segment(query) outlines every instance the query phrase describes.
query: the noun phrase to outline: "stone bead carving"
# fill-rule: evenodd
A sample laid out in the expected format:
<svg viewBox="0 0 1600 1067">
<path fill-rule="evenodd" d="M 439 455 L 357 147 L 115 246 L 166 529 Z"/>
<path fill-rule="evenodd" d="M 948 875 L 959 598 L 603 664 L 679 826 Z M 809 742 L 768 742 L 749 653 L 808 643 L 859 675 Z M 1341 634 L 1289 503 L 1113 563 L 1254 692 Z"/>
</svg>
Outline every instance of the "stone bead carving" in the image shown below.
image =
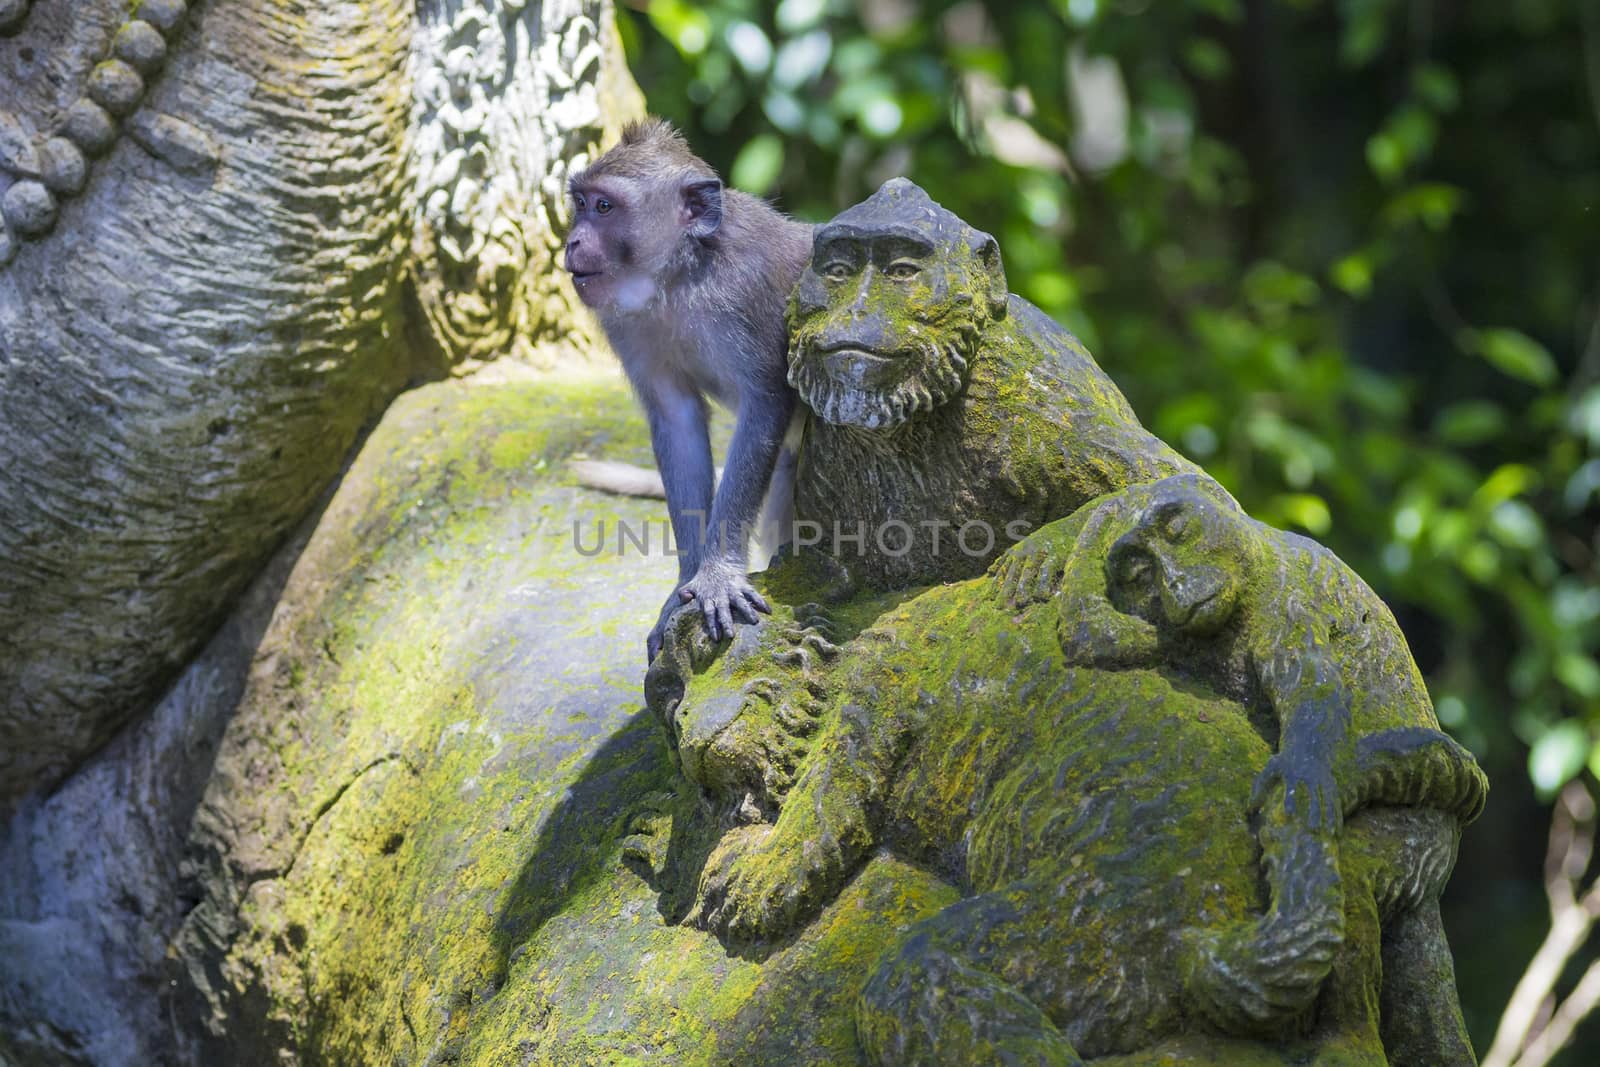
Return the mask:
<svg viewBox="0 0 1600 1067">
<path fill-rule="evenodd" d="M 82 192 L 87 182 L 88 162 L 81 150 L 69 139 L 58 136 L 50 139 L 40 149 L 40 176 L 46 186 L 59 196 L 74 196 Z"/>
<path fill-rule="evenodd" d="M 14 183 L 0 199 L 0 212 L 13 230 L 22 235 L 32 237 L 44 234 L 52 227 L 56 219 L 57 205 L 54 197 L 46 186 L 37 180 L 28 179 Z"/>
<path fill-rule="evenodd" d="M 153 24 L 137 19 L 124 25 L 118 32 L 113 42 L 113 51 L 116 57 L 124 61 L 143 74 L 153 73 L 164 61 L 167 51 L 166 41 Z"/>
<path fill-rule="evenodd" d="M 115 121 L 106 110 L 86 97 L 74 103 L 67 113 L 62 125 L 62 133 L 89 156 L 98 157 L 108 152 L 115 142 L 118 130 Z"/>
<path fill-rule="evenodd" d="M 17 116 L 0 110 L 0 171 L 24 180 L 3 191 L 3 213 L 9 224 L 0 266 L 10 263 L 22 238 L 40 238 L 53 227 L 59 210 L 58 197 L 78 196 L 87 185 L 91 159 L 104 156 L 116 145 L 120 120 L 127 120 L 129 134 L 144 149 L 183 173 L 197 173 L 216 165 L 218 148 L 202 130 L 173 116 L 136 114 L 148 88 L 147 78 L 155 76 L 166 60 L 170 44 L 189 8 L 182 0 L 141 0 L 133 16 L 114 34 L 110 56 L 93 68 L 82 96 L 68 108 L 53 136 L 39 143 Z M 0 0 L 0 34 L 16 29 L 27 12 L 30 0 Z"/>
<path fill-rule="evenodd" d="M 187 13 L 187 5 L 181 0 L 143 0 L 136 12 L 137 18 L 153 25 L 164 34 L 170 36 Z"/>
<path fill-rule="evenodd" d="M 132 66 L 119 59 L 110 59 L 99 64 L 91 74 L 88 83 L 89 98 L 103 107 L 114 116 L 125 117 L 136 108 L 145 90 L 144 80 Z"/>
</svg>

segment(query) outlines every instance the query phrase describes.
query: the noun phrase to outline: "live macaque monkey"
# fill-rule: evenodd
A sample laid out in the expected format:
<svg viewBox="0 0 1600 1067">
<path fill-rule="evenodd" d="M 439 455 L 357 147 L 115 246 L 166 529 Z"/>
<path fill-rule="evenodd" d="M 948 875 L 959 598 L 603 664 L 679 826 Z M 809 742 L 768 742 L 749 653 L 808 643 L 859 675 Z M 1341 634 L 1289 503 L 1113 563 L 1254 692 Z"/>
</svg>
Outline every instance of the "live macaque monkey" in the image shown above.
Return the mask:
<svg viewBox="0 0 1600 1067">
<path fill-rule="evenodd" d="M 574 213 L 564 258 L 580 299 L 596 313 L 645 411 L 679 554 L 679 578 L 646 642 L 649 659 L 660 650 L 664 623 L 677 607 L 697 599 L 712 639 L 731 636 L 735 620 L 754 624 L 769 607 L 747 578 L 747 541 L 766 495 L 769 502 L 764 527 L 791 529 L 794 450 L 784 446 L 796 413 L 796 395 L 787 383 L 785 305 L 811 253 L 812 226 L 789 219 L 758 198 L 725 187 L 712 169 L 691 151 L 681 135 L 665 121 L 649 120 L 626 126 L 619 142 L 568 183 Z M 721 481 L 716 483 L 708 432 L 708 398 L 735 412 L 736 423 Z"/>
</svg>

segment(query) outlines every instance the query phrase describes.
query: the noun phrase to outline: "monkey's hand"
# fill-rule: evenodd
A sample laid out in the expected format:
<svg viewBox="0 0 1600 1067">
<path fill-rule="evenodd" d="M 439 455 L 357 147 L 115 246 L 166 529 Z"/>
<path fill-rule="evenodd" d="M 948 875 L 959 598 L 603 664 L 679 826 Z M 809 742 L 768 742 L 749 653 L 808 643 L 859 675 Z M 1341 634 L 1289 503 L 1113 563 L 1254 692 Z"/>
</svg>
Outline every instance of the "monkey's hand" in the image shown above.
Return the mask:
<svg viewBox="0 0 1600 1067">
<path fill-rule="evenodd" d="M 1253 809 L 1260 810 L 1276 786 L 1283 786 L 1283 813 L 1309 829 L 1336 833 L 1342 824 L 1343 812 L 1342 798 L 1330 761 L 1317 758 L 1317 754 L 1286 749 L 1272 756 L 1253 782 L 1251 804 Z"/>
<path fill-rule="evenodd" d="M 678 589 L 676 595 L 683 604 L 693 600 L 699 603 L 708 634 L 714 641 L 732 637 L 734 620 L 756 625 L 759 620 L 757 613 L 771 614 L 770 605 L 754 587 L 741 567 L 709 559 L 692 578 Z"/>
<path fill-rule="evenodd" d="M 753 827 L 733 833 L 742 835 L 732 846 L 723 845 L 709 858 L 697 895 L 696 924 L 735 943 L 750 944 L 780 937 L 794 930 L 809 912 L 825 903 L 838 887 L 827 875 L 832 866 L 822 859 L 826 850 L 816 842 L 794 840 L 780 828 Z"/>
<path fill-rule="evenodd" d="M 1014 611 L 1036 602 L 1047 600 L 1058 590 L 1072 546 L 1049 529 L 1032 534 L 1001 555 L 991 566 L 989 573 L 993 581 L 993 589 Z"/>
</svg>

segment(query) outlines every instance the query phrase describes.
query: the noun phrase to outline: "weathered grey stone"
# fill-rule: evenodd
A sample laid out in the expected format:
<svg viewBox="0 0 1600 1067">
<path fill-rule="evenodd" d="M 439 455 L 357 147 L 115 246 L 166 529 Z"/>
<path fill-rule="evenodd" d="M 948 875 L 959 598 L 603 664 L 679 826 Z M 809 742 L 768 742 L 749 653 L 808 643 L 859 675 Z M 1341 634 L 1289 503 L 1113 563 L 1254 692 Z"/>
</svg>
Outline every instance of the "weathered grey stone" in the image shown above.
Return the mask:
<svg viewBox="0 0 1600 1067">
<path fill-rule="evenodd" d="M 15 175 L 30 177 L 38 177 L 39 162 L 32 138 L 17 117 L 5 111 L 0 111 L 0 170 Z"/>
<path fill-rule="evenodd" d="M 115 55 L 143 74 L 151 74 L 161 66 L 167 54 L 167 44 L 159 30 L 149 22 L 137 18 L 123 26 L 118 32 L 113 42 L 113 50 Z"/>
<path fill-rule="evenodd" d="M 40 173 L 43 181 L 52 191 L 62 196 L 74 196 L 82 192 L 87 182 L 88 164 L 83 152 L 70 140 L 64 137 L 54 137 L 45 142 L 40 148 L 41 162 Z"/>
<path fill-rule="evenodd" d="M 149 152 L 184 173 L 199 173 L 216 165 L 220 152 L 215 141 L 199 128 L 174 116 L 151 112 L 146 108 L 130 118 L 126 127 L 130 137 Z"/>
<path fill-rule="evenodd" d="M 98 157 L 109 151 L 116 141 L 118 129 L 115 119 L 101 106 L 88 98 L 82 98 L 74 103 L 68 110 L 62 126 L 62 133 L 76 144 L 89 156 Z"/>
<path fill-rule="evenodd" d="M 14 259 L 20 244 L 20 239 L 13 236 L 8 228 L 0 218 L 0 267 L 5 267 Z"/>
<path fill-rule="evenodd" d="M 131 65 L 119 59 L 109 59 L 99 64 L 91 74 L 88 83 L 88 94 L 91 100 L 103 107 L 113 116 L 122 117 L 131 113 L 137 107 L 145 89 L 143 78 Z"/>
<path fill-rule="evenodd" d="M 136 10 L 137 17 L 152 24 L 163 33 L 170 35 L 175 32 L 187 12 L 187 5 L 184 0 L 141 0 Z"/>
<path fill-rule="evenodd" d="M 16 182 L 0 198 L 0 212 L 15 232 L 24 236 L 34 237 L 48 232 L 56 221 L 57 205 L 54 197 L 46 186 L 38 181 L 29 179 Z"/>
<path fill-rule="evenodd" d="M 14 32 L 19 29 L 29 10 L 31 0 L 0 0 L 0 34 L 6 34 Z"/>
</svg>

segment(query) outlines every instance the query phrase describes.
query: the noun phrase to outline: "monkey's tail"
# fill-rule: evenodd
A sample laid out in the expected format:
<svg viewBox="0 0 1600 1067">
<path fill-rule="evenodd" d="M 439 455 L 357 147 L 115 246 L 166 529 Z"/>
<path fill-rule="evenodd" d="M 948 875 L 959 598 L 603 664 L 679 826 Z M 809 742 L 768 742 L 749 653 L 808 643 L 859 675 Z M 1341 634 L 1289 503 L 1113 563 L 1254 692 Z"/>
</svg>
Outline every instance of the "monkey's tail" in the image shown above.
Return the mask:
<svg viewBox="0 0 1600 1067">
<path fill-rule="evenodd" d="M 579 485 L 618 495 L 659 499 L 665 499 L 664 485 L 658 471 L 622 462 L 599 460 L 573 460 L 568 465 Z"/>
</svg>

